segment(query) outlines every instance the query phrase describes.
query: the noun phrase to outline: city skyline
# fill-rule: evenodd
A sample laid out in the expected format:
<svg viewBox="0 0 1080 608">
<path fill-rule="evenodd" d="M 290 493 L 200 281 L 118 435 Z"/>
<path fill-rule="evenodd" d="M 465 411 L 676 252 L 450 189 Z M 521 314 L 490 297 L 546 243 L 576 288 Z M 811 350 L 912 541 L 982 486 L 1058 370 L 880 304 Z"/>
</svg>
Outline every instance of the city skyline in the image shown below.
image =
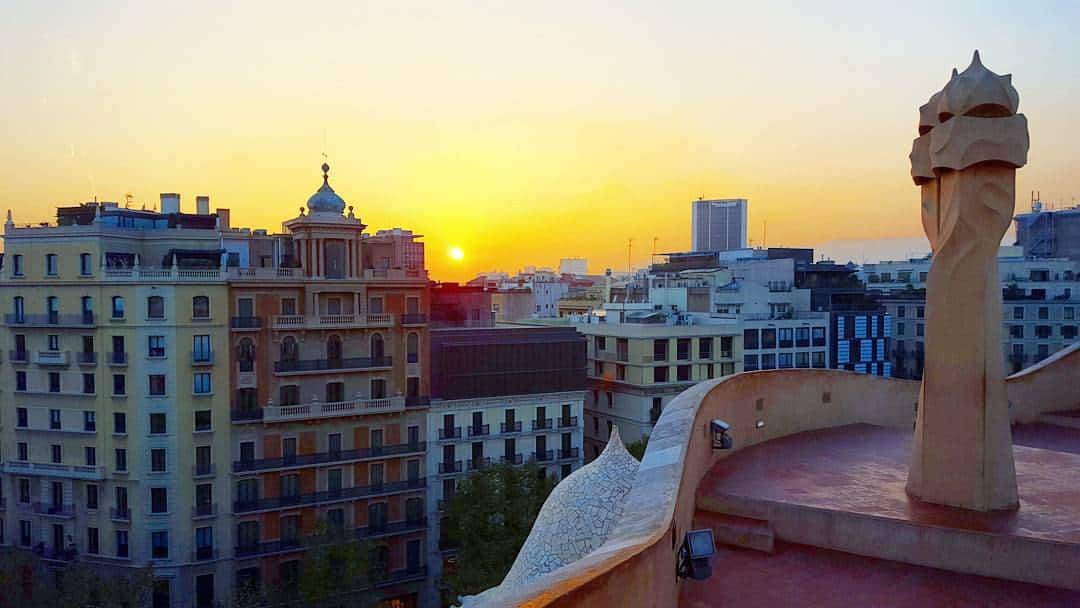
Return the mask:
<svg viewBox="0 0 1080 608">
<path fill-rule="evenodd" d="M 1061 79 L 1078 44 L 1068 31 L 1077 8 L 1058 4 L 1037 15 L 1003 3 L 984 8 L 912 6 L 867 9 L 830 4 L 810 18 L 764 5 L 731 9 L 690 4 L 675 10 L 635 5 L 615 13 L 596 3 L 563 10 L 377 5 L 350 7 L 330 2 L 311 13 L 195 5 L 181 13 L 162 7 L 92 9 L 74 4 L 65 13 L 19 4 L 0 9 L 7 31 L 0 44 L 0 113 L 6 117 L 0 152 L 0 194 L 19 223 L 50 221 L 52 207 L 92 200 L 120 200 L 130 191 L 137 206 L 155 204 L 159 192 L 181 192 L 189 209 L 196 194 L 210 194 L 212 207 L 230 207 L 234 225 L 273 228 L 310 196 L 325 152 L 336 189 L 371 227 L 406 226 L 425 236 L 433 276 L 465 281 L 479 271 L 519 264 L 554 265 L 561 256 L 588 257 L 592 273 L 627 266 L 627 239 L 634 239 L 631 264 L 646 265 L 656 236 L 660 252 L 690 249 L 689 203 L 698 196 L 750 198 L 750 241 L 772 245 L 813 246 L 851 240 L 922 239 L 904 166 L 920 91 L 942 86 L 949 73 L 936 73 L 942 56 L 962 68 L 974 47 L 1003 71 L 1020 73 L 1021 108 L 1033 116 L 1031 163 L 1018 178 L 1018 211 L 1034 189 L 1051 205 L 1069 205 L 1080 190 L 1070 143 L 1080 138 L 1067 103 L 1080 85 Z M 866 246 L 866 260 L 895 257 Z M 935 14 L 913 28 L 912 14 Z"/>
</svg>

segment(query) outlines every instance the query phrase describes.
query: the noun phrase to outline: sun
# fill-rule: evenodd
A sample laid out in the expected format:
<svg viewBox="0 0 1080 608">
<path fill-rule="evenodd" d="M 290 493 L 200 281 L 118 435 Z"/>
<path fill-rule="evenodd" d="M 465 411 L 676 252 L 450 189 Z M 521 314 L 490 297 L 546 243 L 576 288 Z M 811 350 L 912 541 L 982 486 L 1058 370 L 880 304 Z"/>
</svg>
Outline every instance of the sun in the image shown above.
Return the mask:
<svg viewBox="0 0 1080 608">
<path fill-rule="evenodd" d="M 463 260 L 464 256 L 464 251 L 459 247 L 455 246 L 450 248 L 448 254 L 451 259 L 455 261 L 459 261 Z"/>
</svg>

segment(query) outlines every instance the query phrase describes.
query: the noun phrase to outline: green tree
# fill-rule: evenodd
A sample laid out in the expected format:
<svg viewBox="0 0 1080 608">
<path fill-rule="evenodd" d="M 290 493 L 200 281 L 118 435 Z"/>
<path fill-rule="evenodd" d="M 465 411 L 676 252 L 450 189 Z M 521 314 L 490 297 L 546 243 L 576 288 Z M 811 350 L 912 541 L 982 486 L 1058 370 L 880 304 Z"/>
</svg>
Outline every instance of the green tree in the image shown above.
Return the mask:
<svg viewBox="0 0 1080 608">
<path fill-rule="evenodd" d="M 320 520 L 316 525 L 314 533 L 304 539 L 305 550 L 299 562 L 294 578 L 290 577 L 262 590 L 248 585 L 238 588 L 234 594 L 234 605 L 238 608 L 251 608 L 263 606 L 299 606 L 315 608 L 361 608 L 373 605 L 378 598 L 371 588 L 377 577 L 372 568 L 374 546 L 371 542 L 354 539 L 348 531 L 328 525 L 325 521 Z"/>
<path fill-rule="evenodd" d="M 4 590 L 0 595 L 0 608 L 40 608 L 58 606 L 65 606 L 93 608 L 116 608 L 148 605 L 151 599 L 153 576 L 151 568 L 133 568 L 122 575 L 106 576 L 101 574 L 100 567 L 80 561 L 59 565 L 47 562 L 30 552 L 11 548 L 0 550 L 0 589 Z"/>
<path fill-rule="evenodd" d="M 626 445 L 627 451 L 639 461 L 641 461 L 647 448 L 649 438 L 648 434 L 641 439 Z"/>
<path fill-rule="evenodd" d="M 457 548 L 456 566 L 444 572 L 442 583 L 449 598 L 477 593 L 500 583 L 507 573 L 529 533 L 541 507 L 557 482 L 543 474 L 543 470 L 532 464 L 521 466 L 500 464 L 484 468 L 471 474 L 461 482 L 447 508 L 442 524 L 442 533 L 447 541 Z"/>
</svg>

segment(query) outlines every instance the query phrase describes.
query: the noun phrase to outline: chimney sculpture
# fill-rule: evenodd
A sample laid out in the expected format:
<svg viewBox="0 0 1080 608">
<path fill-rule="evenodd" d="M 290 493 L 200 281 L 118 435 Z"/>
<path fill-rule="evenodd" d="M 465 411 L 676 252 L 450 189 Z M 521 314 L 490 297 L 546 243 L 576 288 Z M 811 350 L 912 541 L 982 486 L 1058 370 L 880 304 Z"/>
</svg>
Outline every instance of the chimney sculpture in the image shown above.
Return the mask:
<svg viewBox="0 0 1080 608">
<path fill-rule="evenodd" d="M 1010 75 L 1000 76 L 983 67 L 977 50 L 969 67 L 959 74 L 955 69 L 947 85 L 920 108 L 919 138 L 915 139 L 910 157 L 914 182 L 921 187 L 922 223 L 934 254 L 926 288 L 925 360 L 907 488 L 908 494 L 923 501 L 982 511 L 1018 508 L 1018 500 L 1004 372 L 1002 338 L 1002 298 L 997 265 L 997 250 L 1014 213 L 1016 169 L 1026 164 L 1029 141 L 1026 118 L 1017 112 L 1019 99 Z"/>
</svg>

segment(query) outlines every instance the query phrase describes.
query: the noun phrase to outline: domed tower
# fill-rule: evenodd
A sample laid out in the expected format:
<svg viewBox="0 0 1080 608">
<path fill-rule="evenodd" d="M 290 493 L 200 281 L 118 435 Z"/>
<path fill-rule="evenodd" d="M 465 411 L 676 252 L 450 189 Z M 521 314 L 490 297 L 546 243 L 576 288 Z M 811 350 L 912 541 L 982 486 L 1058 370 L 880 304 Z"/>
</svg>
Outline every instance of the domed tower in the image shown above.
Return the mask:
<svg viewBox="0 0 1080 608">
<path fill-rule="evenodd" d="M 329 164 L 323 163 L 321 167 L 323 174 L 323 184 L 307 200 L 307 214 L 302 206 L 299 216 L 284 223 L 283 228 L 293 236 L 294 256 L 298 261 L 304 276 L 323 279 L 347 279 L 362 277 L 361 250 L 362 232 L 366 226 L 355 215 L 351 206 L 345 215 L 346 203 L 329 184 Z"/>
</svg>

